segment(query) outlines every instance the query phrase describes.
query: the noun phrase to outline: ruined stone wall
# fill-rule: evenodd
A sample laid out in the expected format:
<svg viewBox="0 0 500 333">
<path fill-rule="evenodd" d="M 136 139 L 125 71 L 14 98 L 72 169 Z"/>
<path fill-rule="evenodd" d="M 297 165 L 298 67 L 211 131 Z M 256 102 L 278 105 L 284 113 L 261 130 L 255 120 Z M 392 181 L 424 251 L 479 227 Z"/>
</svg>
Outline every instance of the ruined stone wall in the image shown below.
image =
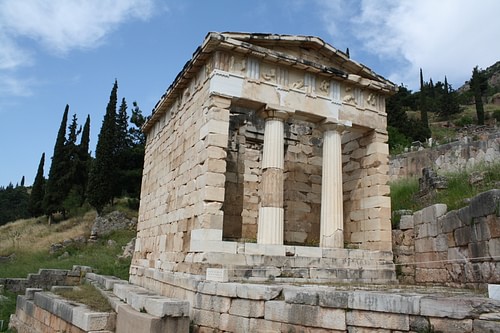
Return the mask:
<svg viewBox="0 0 500 333">
<path fill-rule="evenodd" d="M 437 204 L 416 212 L 412 215 L 403 215 L 398 228 L 393 231 L 393 242 L 394 262 L 399 266 L 396 270 L 399 274 L 400 281 L 406 283 L 419 283 L 449 285 L 463 287 L 480 287 L 488 283 L 500 283 L 500 190 L 490 190 L 479 195 L 472 199 L 469 206 L 454 211 L 446 212 L 446 205 Z"/>
<path fill-rule="evenodd" d="M 27 278 L 0 278 L 0 284 L 7 290 L 16 294 L 24 293 L 27 288 L 41 288 L 46 290 L 53 286 L 57 286 L 61 285 L 65 286 L 76 285 L 80 283 L 82 278 L 85 274 L 87 272 L 91 271 L 91 268 L 87 266 L 81 266 L 75 265 L 72 270 L 52 269 L 41 269 L 36 273 L 28 274 Z"/>
<path fill-rule="evenodd" d="M 391 157 L 389 174 L 392 181 L 401 178 L 420 176 L 423 168 L 430 167 L 439 172 L 454 172 L 468 169 L 479 163 L 484 163 L 488 164 L 500 160 L 500 132 L 484 135 L 473 141 L 470 137 L 464 137 L 459 141 L 434 147 L 429 149 L 401 154 Z"/>
</svg>

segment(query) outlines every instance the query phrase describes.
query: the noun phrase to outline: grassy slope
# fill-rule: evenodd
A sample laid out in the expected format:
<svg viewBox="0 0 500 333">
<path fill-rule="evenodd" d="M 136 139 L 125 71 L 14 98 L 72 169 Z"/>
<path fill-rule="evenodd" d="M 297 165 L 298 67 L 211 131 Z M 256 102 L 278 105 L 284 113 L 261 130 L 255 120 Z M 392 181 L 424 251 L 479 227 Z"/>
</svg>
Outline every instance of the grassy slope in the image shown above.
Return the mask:
<svg viewBox="0 0 500 333">
<path fill-rule="evenodd" d="M 88 212 L 80 217 L 75 217 L 49 226 L 44 219 L 31 219 L 21 220 L 0 226 L 0 255 L 4 256 L 15 254 L 15 258 L 11 262 L 0 263 L 0 277 L 25 277 L 30 273 L 36 273 L 41 268 L 48 268 L 71 269 L 73 265 L 84 265 L 93 267 L 98 273 L 106 275 L 113 275 L 127 280 L 130 263 L 130 259 L 125 260 L 116 258 L 123 252 L 121 248 L 135 236 L 135 231 L 125 230 L 116 232 L 93 243 L 82 244 L 74 243 L 55 254 L 49 254 L 50 245 L 54 243 L 60 243 L 68 239 L 72 239 L 82 236 L 88 240 L 96 212 Z M 15 311 L 15 305 L 16 295 L 6 292 L 7 299 L 0 306 L 0 320 L 4 320 L 4 331 L 10 315 Z M 107 245 L 110 239 L 116 241 L 115 245 Z M 66 251 L 68 255 L 61 256 Z"/>
</svg>

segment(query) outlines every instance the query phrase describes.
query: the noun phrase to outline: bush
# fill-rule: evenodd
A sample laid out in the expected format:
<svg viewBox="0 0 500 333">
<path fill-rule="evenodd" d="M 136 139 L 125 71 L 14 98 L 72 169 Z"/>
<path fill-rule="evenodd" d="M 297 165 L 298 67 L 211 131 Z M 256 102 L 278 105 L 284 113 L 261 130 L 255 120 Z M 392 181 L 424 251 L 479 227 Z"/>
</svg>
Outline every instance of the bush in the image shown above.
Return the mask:
<svg viewBox="0 0 500 333">
<path fill-rule="evenodd" d="M 454 125 L 461 127 L 468 125 L 474 124 L 475 123 L 473 118 L 471 116 L 467 115 L 463 115 L 459 120 L 455 121 Z"/>
<path fill-rule="evenodd" d="M 495 120 L 496 119 L 497 122 L 500 122 L 500 110 L 494 110 L 492 116 Z"/>
</svg>

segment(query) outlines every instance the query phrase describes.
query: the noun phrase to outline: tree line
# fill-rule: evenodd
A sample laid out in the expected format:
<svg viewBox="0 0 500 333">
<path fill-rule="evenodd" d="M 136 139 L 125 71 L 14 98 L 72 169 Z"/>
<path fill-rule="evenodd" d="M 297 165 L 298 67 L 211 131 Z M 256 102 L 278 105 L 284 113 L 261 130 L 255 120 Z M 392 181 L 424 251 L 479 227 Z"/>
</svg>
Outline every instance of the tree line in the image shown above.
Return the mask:
<svg viewBox="0 0 500 333">
<path fill-rule="evenodd" d="M 435 84 L 431 78 L 428 82 L 424 80 L 422 69 L 420 69 L 420 90 L 414 93 L 401 84 L 397 93 L 389 98 L 386 105 L 387 115 L 387 122 L 389 137 L 389 147 L 392 149 L 398 146 L 409 146 L 412 142 L 417 141 L 424 142 L 431 137 L 431 132 L 429 124 L 429 113 L 434 113 L 441 121 L 449 121 L 453 116 L 462 112 L 461 104 L 468 104 L 472 99 L 476 105 L 477 125 L 484 125 L 485 117 L 483 103 L 483 99 L 488 88 L 487 78 L 484 71 L 480 70 L 477 66 L 473 69 L 471 78 L 469 82 L 470 88 L 468 92 L 460 94 L 449 85 L 446 75 L 443 82 L 439 81 Z M 419 111 L 420 117 L 409 117 L 406 111 Z"/>
<path fill-rule="evenodd" d="M 65 107 L 57 135 L 47 179 L 44 175 L 45 152 L 41 157 L 32 187 L 28 188 L 24 186 L 24 176 L 21 183 L 0 188 L 0 225 L 21 218 L 47 216 L 50 222 L 55 213 L 60 214 L 64 220 L 68 213 L 88 204 L 100 214 L 108 204 L 112 204 L 115 198 L 127 196 L 132 206 L 137 206 L 140 195 L 141 182 L 144 153 L 145 137 L 140 129 L 146 120 L 137 103 L 133 102 L 129 118 L 127 101 L 123 97 L 118 108 L 118 83 L 115 79 L 99 134 L 94 157 L 90 154 L 90 116 L 87 117 L 83 126 L 79 125 L 77 117 L 74 113 L 68 126 L 69 104 Z"/>
</svg>

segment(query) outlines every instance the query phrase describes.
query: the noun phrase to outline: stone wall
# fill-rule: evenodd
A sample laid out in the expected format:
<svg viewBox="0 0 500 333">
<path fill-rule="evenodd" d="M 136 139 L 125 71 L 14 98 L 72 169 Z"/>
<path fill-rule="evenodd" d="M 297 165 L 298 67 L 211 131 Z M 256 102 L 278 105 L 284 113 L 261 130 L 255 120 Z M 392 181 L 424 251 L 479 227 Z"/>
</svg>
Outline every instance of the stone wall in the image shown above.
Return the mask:
<svg viewBox="0 0 500 333">
<path fill-rule="evenodd" d="M 500 302 L 465 292 L 432 288 L 392 288 L 387 286 L 380 290 L 363 288 L 320 285 L 297 286 L 280 284 L 224 283 L 206 280 L 202 277 L 177 273 L 159 272 L 150 269 L 145 271 L 143 277 L 131 276 L 132 283 L 141 282 L 147 289 L 172 297 L 188 300 L 191 305 L 191 319 L 194 332 L 385 332 L 491 332 L 500 330 L 500 323 L 495 319 L 500 309 Z"/>
<path fill-rule="evenodd" d="M 16 314 L 11 316 L 9 327 L 14 328 L 17 333 L 53 333 L 66 332 L 77 333 L 96 332 L 109 333 L 113 332 L 116 325 L 116 313 L 112 312 L 108 313 L 103 313 L 97 312 L 83 305 L 66 300 L 55 294 L 48 292 L 44 292 L 40 289 L 34 290 L 30 288 L 26 290 L 26 295 L 20 295 L 17 297 Z"/>
<path fill-rule="evenodd" d="M 480 135 L 474 141 L 469 137 L 463 137 L 458 141 L 418 151 L 401 154 L 391 157 L 389 173 L 391 180 L 409 177 L 420 176 L 422 168 L 430 167 L 439 172 L 452 172 L 465 170 L 479 163 L 484 163 L 488 164 L 500 160 L 500 131 L 495 133 L 485 134 Z"/>
<path fill-rule="evenodd" d="M 483 287 L 488 283 L 500 283 L 500 189 L 482 193 L 472 199 L 469 206 L 453 211 L 447 212 L 446 205 L 437 204 L 416 212 L 412 215 L 403 215 L 398 228 L 393 231 L 393 249 L 395 261 L 401 282 L 407 283 L 448 285 L 462 287 Z"/>
<path fill-rule="evenodd" d="M 27 288 L 40 288 L 47 290 L 54 286 L 67 286 L 76 285 L 80 283 L 83 276 L 92 269 L 87 266 L 81 266 L 75 265 L 72 270 L 52 269 L 40 269 L 38 273 L 34 274 L 28 274 L 27 278 L 0 278 L 0 285 L 4 286 L 5 290 L 15 293 L 20 294 L 24 293 Z"/>
</svg>

